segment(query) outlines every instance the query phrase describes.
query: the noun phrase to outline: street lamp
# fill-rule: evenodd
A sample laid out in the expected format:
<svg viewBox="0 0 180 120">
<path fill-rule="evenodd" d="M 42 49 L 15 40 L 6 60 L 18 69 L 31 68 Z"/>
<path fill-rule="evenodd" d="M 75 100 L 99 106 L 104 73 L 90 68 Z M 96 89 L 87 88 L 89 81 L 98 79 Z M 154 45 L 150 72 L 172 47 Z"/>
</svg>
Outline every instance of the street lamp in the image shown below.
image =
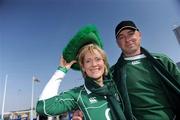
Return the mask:
<svg viewBox="0 0 180 120">
<path fill-rule="evenodd" d="M 33 75 L 32 80 L 32 85 L 31 98 L 31 109 L 30 116 L 30 120 L 33 120 L 33 105 L 34 91 L 34 83 L 36 82 L 40 82 L 40 80 L 39 80 L 35 77 Z"/>
<path fill-rule="evenodd" d="M 8 75 L 6 75 L 5 80 L 5 84 L 4 88 L 3 99 L 2 108 L 1 119 L 3 120 L 4 112 L 5 99 L 6 95 L 6 89 L 7 83 Z"/>
</svg>

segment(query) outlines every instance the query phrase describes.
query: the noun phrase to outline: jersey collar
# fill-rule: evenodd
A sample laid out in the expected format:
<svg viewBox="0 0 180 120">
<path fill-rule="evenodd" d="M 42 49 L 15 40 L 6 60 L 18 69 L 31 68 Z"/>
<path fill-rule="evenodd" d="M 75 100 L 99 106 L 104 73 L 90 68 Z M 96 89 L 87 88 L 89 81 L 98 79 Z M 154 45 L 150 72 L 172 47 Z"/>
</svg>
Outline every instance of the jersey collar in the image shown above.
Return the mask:
<svg viewBox="0 0 180 120">
<path fill-rule="evenodd" d="M 134 60 L 141 59 L 147 57 L 143 54 L 139 54 L 141 55 L 137 55 L 132 57 L 125 57 L 124 60 Z"/>
</svg>

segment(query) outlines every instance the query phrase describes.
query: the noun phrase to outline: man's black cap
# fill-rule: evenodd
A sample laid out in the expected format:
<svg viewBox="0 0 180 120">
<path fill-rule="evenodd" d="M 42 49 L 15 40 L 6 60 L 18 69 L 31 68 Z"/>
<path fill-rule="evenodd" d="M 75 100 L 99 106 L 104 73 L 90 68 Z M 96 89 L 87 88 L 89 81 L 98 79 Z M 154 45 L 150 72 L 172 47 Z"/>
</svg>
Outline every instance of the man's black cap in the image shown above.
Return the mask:
<svg viewBox="0 0 180 120">
<path fill-rule="evenodd" d="M 138 30 L 139 31 L 134 22 L 129 20 L 125 21 L 121 21 L 117 26 L 116 25 L 115 32 L 116 39 L 117 37 L 121 31 L 125 29 L 129 29 Z"/>
</svg>

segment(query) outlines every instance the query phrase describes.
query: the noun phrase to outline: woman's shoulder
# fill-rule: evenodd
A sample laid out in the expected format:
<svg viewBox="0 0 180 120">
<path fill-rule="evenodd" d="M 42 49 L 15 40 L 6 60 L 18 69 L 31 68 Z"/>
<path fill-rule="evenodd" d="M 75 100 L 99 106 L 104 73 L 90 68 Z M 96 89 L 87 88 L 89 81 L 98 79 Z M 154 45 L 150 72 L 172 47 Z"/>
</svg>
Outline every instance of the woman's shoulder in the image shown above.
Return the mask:
<svg viewBox="0 0 180 120">
<path fill-rule="evenodd" d="M 62 92 L 64 93 L 75 94 L 79 94 L 80 92 L 85 90 L 84 85 L 80 85 L 82 86 L 75 87 L 66 91 Z"/>
</svg>

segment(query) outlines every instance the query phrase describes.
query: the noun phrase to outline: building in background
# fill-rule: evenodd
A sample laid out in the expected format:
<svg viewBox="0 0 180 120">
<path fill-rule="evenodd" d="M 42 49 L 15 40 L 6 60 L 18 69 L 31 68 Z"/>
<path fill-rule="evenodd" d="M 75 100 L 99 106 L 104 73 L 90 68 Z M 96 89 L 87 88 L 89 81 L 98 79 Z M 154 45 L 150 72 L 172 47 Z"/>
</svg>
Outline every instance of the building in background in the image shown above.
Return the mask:
<svg viewBox="0 0 180 120">
<path fill-rule="evenodd" d="M 180 46 L 180 26 L 179 26 L 174 29 L 173 30 L 176 37 L 179 43 Z M 180 68 L 180 62 L 179 62 L 177 63 L 176 63 L 179 68 Z"/>
<path fill-rule="evenodd" d="M 180 26 L 179 26 L 174 29 L 173 30 L 180 45 Z"/>
<path fill-rule="evenodd" d="M 30 117 L 30 115 L 31 109 L 26 109 L 28 110 L 23 110 L 15 111 L 5 112 L 4 115 L 4 119 L 2 120 L 30 120 L 31 115 Z M 72 120 L 72 112 L 67 112 L 57 116 L 53 117 L 51 117 L 39 115 L 36 113 L 35 109 L 33 109 L 33 120 Z"/>
<path fill-rule="evenodd" d="M 15 111 L 5 112 L 4 114 L 4 118 L 3 116 L 4 120 L 30 120 L 30 113 L 31 109 L 26 109 L 28 110 L 23 110 Z M 33 120 L 37 120 L 35 119 L 37 118 L 35 109 L 33 109 L 34 114 L 33 119 Z"/>
<path fill-rule="evenodd" d="M 180 62 L 177 63 L 177 64 L 180 69 Z"/>
</svg>

